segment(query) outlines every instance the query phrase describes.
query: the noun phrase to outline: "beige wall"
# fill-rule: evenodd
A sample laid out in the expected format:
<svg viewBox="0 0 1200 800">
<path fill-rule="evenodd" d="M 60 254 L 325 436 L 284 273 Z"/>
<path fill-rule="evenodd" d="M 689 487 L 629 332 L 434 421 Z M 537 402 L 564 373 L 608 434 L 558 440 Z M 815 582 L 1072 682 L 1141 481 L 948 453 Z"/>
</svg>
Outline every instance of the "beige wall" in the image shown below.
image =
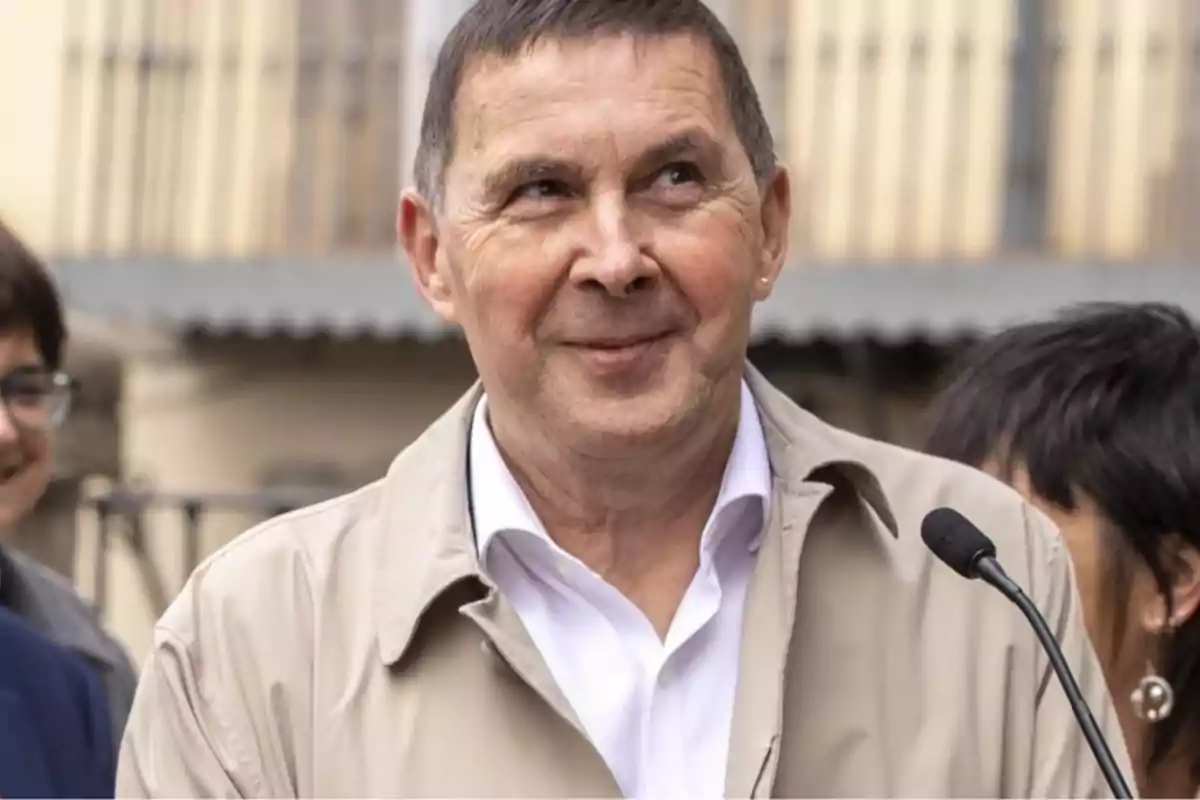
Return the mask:
<svg viewBox="0 0 1200 800">
<path fill-rule="evenodd" d="M 410 0 L 378 6 L 389 13 L 365 24 L 349 0 L 261 0 L 239 3 L 157 3 L 151 20 L 144 0 L 98 0 L 68 4 L 65 0 L 0 1 L 0 210 L 40 249 L 52 241 L 56 252 L 148 252 L 200 256 L 391 248 L 391 205 L 410 159 L 415 118 L 433 42 L 467 0 Z M 1013 0 L 711 0 L 737 35 L 794 178 L 798 253 L 820 259 L 988 257 L 1001 243 L 1016 5 Z M 1186 225 L 1195 192 L 1191 138 L 1196 128 L 1188 45 L 1198 24 L 1194 0 L 1055 0 L 1047 4 L 1049 33 L 1065 44 L 1049 75 L 1048 244 L 1058 255 L 1128 257 L 1169 247 Z M 368 57 L 362 81 L 346 81 L 338 65 L 357 50 Z M 161 56 L 142 87 L 138 57 L 149 50 Z M 295 54 L 302 48 L 321 55 L 315 70 L 301 69 Z M 68 69 L 64 53 L 72 42 L 80 55 Z M 924 58 L 913 56 L 917 41 L 925 41 Z"/>
<path fill-rule="evenodd" d="M 131 476 L 146 478 L 154 489 L 167 493 L 252 491 L 272 467 L 297 463 L 330 464 L 346 472 L 350 480 L 362 483 L 380 474 L 395 455 L 469 386 L 475 373 L 461 346 L 312 346 L 298 343 L 246 348 L 249 352 L 236 358 L 218 350 L 204 354 L 167 354 L 130 362 L 122 417 L 125 463 Z M 117 540 L 110 557 L 105 621 L 139 661 L 148 653 L 154 614 L 125 544 Z M 178 512 L 153 515 L 148 540 L 169 596 L 179 589 L 182 579 L 182 528 Z M 257 520 L 252 516 L 226 512 L 206 519 L 202 552 L 212 552 Z M 79 583 L 85 594 L 93 592 L 94 520 L 85 518 L 77 568 Z"/>
<path fill-rule="evenodd" d="M 57 90 L 63 61 L 62 34 L 67 4 L 65 0 L 4 0 L 0 5 L 0 108 L 0 217 L 34 248 L 41 249 L 47 245 L 52 235 L 54 196 L 60 105 Z"/>
<path fill-rule="evenodd" d="M 1195 130 L 1194 41 L 1199 18 L 1195 0 L 1123 0 L 1114 3 L 1091 0 L 1056 0 L 1054 22 L 1069 41 L 1050 78 L 1059 99 L 1050 115 L 1049 234 L 1051 248 L 1067 257 L 1101 253 L 1110 258 L 1132 258 L 1151 249 L 1170 256 L 1190 236 L 1197 189 L 1194 167 L 1194 142 L 1187 137 Z"/>
<path fill-rule="evenodd" d="M 982 259 L 999 248 L 1007 162 L 1011 69 L 1018 25 L 1015 0 L 793 0 L 782 13 L 791 31 L 787 55 L 785 157 L 792 169 L 799 249 L 818 259 Z M 1198 25 L 1195 0 L 1046 0 L 1046 36 L 1063 44 L 1048 73 L 1048 251 L 1060 257 L 1130 258 L 1169 251 L 1186 233 L 1195 191 L 1188 135 L 1195 128 L 1190 45 Z M 761 13 L 758 30 L 781 23 Z M 758 46 L 746 54 L 753 64 L 766 49 Z M 924 59 L 913 57 L 916 41 L 924 41 Z M 755 76 L 762 92 L 767 72 L 760 67 Z M 757 34 L 742 28 L 743 43 Z"/>
<path fill-rule="evenodd" d="M 982 257 L 998 245 L 1009 84 L 1007 53 L 1012 43 L 1015 4 L 1010 0 L 888 0 L 804 0 L 791 6 L 786 155 L 792 169 L 798 215 L 796 233 L 800 248 L 819 259 Z M 955 64 L 955 48 L 960 34 L 971 43 L 974 59 L 970 70 Z M 923 36 L 927 53 L 923 67 L 914 68 L 913 42 Z"/>
<path fill-rule="evenodd" d="M 281 251 L 315 253 L 368 247 L 386 252 L 392 241 L 391 204 L 396 196 L 403 2 L 375 4 L 375 15 L 363 19 L 364 4 L 347 0 L 252 0 L 248 2 L 147 2 L 136 0 L 2 0 L 0 10 L 0 214 L 10 218 L 38 250 L 59 255 L 112 255 L 250 256 Z M 297 57 L 301 47 L 313 59 L 307 67 Z M 361 69 L 346 66 L 362 55 Z"/>
</svg>

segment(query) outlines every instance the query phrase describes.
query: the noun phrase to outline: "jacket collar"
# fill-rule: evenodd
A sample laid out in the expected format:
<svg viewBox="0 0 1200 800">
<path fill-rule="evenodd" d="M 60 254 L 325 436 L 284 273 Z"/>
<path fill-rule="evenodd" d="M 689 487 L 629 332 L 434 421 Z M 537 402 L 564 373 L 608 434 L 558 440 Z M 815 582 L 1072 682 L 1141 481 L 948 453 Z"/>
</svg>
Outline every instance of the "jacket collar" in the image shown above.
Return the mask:
<svg viewBox="0 0 1200 800">
<path fill-rule="evenodd" d="M 105 637 L 91 609 L 76 595 L 72 586 L 63 578 L 27 556 L 7 548 L 0 548 L 0 603 L 61 645 L 83 655 L 107 670 L 117 669 L 124 663 L 124 655 L 117 645 Z"/>
<path fill-rule="evenodd" d="M 456 585 L 472 585 L 480 596 L 497 591 L 481 570 L 470 522 L 468 489 L 468 443 L 474 410 L 484 392 L 478 382 L 394 460 L 381 485 L 381 496 L 368 523 L 378 540 L 374 595 L 378 643 L 382 660 L 390 666 L 403 656 L 421 618 L 436 600 Z M 848 482 L 893 534 L 898 534 L 895 519 L 879 481 L 863 457 L 865 440 L 830 426 L 800 408 L 747 363 L 745 377 L 758 407 L 775 479 L 792 489 L 826 475 Z"/>
</svg>

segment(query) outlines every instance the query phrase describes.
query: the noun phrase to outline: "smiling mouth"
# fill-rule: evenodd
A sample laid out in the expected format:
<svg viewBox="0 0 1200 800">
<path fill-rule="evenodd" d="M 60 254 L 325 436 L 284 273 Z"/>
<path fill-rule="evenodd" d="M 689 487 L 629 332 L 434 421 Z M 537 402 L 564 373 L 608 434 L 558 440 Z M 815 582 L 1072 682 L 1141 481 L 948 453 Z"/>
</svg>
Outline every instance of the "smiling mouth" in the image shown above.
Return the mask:
<svg viewBox="0 0 1200 800">
<path fill-rule="evenodd" d="M 573 342 L 569 346 L 589 350 L 618 352 L 654 344 L 671 336 L 673 332 L 665 331 L 657 334 L 635 338 L 598 340 L 590 341 Z"/>
<path fill-rule="evenodd" d="M 610 378 L 643 375 L 666 354 L 676 331 L 669 331 L 647 337 L 597 340 L 571 343 L 568 349 L 574 351 L 586 366 L 587 371 Z"/>
<path fill-rule="evenodd" d="M 7 466 L 9 467 L 0 468 L 0 482 L 6 482 L 16 477 L 24 468 L 20 465 Z"/>
</svg>

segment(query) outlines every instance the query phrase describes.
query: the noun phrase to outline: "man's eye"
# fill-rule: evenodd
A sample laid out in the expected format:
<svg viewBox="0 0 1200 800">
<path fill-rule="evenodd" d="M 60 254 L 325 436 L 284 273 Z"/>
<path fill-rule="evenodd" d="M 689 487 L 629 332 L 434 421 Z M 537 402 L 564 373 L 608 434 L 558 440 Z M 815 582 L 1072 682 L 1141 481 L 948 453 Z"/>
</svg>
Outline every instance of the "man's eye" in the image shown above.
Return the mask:
<svg viewBox="0 0 1200 800">
<path fill-rule="evenodd" d="M 555 199 L 567 196 L 568 190 L 565 184 L 560 181 L 549 179 L 529 182 L 518 188 L 512 195 L 512 201 L 523 200 L 540 200 Z"/>
<path fill-rule="evenodd" d="M 702 176 L 699 170 L 695 165 L 684 162 L 679 162 L 664 167 L 656 177 L 656 182 L 669 187 L 690 184 L 697 184 L 702 182 Z"/>
</svg>

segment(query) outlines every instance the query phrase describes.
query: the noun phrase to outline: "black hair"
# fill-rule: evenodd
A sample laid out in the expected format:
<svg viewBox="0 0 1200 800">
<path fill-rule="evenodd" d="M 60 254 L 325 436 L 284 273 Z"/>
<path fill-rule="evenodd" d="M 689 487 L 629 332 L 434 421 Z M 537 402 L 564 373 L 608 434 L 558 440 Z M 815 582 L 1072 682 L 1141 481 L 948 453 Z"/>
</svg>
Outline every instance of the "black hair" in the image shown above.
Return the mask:
<svg viewBox="0 0 1200 800">
<path fill-rule="evenodd" d="M 36 347 L 47 368 L 57 370 L 61 365 L 67 335 L 62 306 L 58 290 L 50 273 L 45 266 L 4 223 L 0 220 L 0 332 L 9 333 L 26 330 L 33 336 Z"/>
<path fill-rule="evenodd" d="M 1130 578 L 1136 558 L 1150 570 L 1170 612 L 1172 578 L 1178 566 L 1172 557 L 1178 543 L 1200 550 L 1200 329 L 1179 307 L 1160 303 L 1079 305 L 1050 320 L 1016 326 L 993 336 L 969 354 L 958 376 L 933 404 L 926 444 L 928 452 L 978 467 L 994 465 L 1009 482 L 1018 468 L 1026 473 L 1032 493 L 1070 512 L 1086 498 L 1103 517 L 1106 561 L 1113 579 L 1107 599 L 1114 614 L 1114 649 L 1127 621 Z M 1149 758 L 1151 766 L 1200 741 L 1200 616 L 1188 618 L 1163 641 L 1159 673 L 1172 684 L 1176 699 L 1173 713 L 1154 727 Z M 1194 778 L 1200 781 L 1200 748 L 1186 751 Z"/>
</svg>

